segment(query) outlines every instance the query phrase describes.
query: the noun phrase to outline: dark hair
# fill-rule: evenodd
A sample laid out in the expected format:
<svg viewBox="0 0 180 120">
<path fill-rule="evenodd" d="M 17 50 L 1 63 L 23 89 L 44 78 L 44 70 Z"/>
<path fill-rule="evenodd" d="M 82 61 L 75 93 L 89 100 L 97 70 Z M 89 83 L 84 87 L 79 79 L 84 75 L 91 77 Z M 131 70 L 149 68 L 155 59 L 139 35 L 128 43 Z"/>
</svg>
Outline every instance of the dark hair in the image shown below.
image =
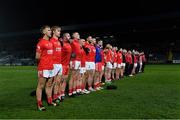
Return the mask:
<svg viewBox="0 0 180 120">
<path fill-rule="evenodd" d="M 40 30 L 41 33 L 44 34 L 43 31 L 44 29 L 49 28 L 51 27 L 47 25 L 45 25 L 41 27 Z"/>
<path fill-rule="evenodd" d="M 60 28 L 61 30 L 61 27 L 59 26 L 54 26 L 50 29 L 53 31 L 55 31 L 55 30 Z"/>
</svg>

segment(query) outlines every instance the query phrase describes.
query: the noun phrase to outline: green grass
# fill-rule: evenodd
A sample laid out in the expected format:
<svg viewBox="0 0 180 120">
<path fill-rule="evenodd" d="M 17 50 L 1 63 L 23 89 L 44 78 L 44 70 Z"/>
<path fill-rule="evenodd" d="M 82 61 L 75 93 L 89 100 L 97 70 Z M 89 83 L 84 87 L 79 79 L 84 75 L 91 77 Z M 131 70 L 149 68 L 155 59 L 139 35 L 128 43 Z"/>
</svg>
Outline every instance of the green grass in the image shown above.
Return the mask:
<svg viewBox="0 0 180 120">
<path fill-rule="evenodd" d="M 129 78 L 124 78 L 123 80 L 117 81 L 114 84 L 118 86 L 118 90 L 104 90 L 95 92 L 88 95 L 85 95 L 74 98 L 67 98 L 60 106 L 56 107 L 48 107 L 44 100 L 44 102 L 47 107 L 47 112 L 40 112 L 36 110 L 36 98 L 29 95 L 36 87 L 37 82 L 37 78 L 36 67 L 0 67 L 0 118 L 36 118 L 106 118 L 104 119 L 113 118 L 180 118 L 180 65 L 147 65 L 145 73 Z"/>
</svg>

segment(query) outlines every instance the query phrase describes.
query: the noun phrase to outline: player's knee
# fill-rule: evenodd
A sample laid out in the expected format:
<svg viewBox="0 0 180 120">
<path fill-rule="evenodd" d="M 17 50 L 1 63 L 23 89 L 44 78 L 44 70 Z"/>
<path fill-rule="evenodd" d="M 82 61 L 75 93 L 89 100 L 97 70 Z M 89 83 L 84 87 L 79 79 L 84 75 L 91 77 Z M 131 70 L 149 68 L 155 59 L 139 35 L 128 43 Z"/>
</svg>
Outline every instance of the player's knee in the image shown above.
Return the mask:
<svg viewBox="0 0 180 120">
<path fill-rule="evenodd" d="M 46 83 L 46 87 L 52 87 L 52 83 L 53 82 L 49 81 Z"/>
<path fill-rule="evenodd" d="M 43 84 L 45 83 L 38 83 L 38 87 L 39 89 L 43 89 L 45 85 Z"/>
</svg>

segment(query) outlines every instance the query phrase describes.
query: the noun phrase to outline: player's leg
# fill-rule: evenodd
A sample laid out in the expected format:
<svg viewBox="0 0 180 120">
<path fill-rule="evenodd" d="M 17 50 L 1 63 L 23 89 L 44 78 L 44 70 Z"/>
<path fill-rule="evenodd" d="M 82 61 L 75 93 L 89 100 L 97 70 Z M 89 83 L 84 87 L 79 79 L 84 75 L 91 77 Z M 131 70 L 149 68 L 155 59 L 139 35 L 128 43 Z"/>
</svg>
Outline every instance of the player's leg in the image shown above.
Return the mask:
<svg viewBox="0 0 180 120">
<path fill-rule="evenodd" d="M 56 106 L 57 106 L 57 104 L 53 102 L 52 97 L 52 92 L 53 86 L 52 88 L 53 82 L 53 78 L 51 77 L 47 79 L 45 89 L 47 97 L 47 101 L 49 105 Z"/>
<path fill-rule="evenodd" d="M 103 64 L 101 68 L 102 68 L 102 69 L 100 73 L 100 79 L 99 77 L 100 83 L 100 89 L 103 89 L 102 84 L 103 86 L 104 82 L 103 79 L 102 79 L 105 74 L 105 69 Z"/>
<path fill-rule="evenodd" d="M 121 66 L 121 75 L 122 79 L 124 76 L 125 68 L 126 64 L 124 63 L 122 63 Z"/>
<path fill-rule="evenodd" d="M 43 111 L 45 110 L 45 108 L 42 103 L 42 93 L 44 86 L 45 88 L 46 78 L 42 77 L 43 76 L 38 76 L 38 83 L 36 91 L 36 95 L 37 103 L 38 110 Z"/>
<path fill-rule="evenodd" d="M 60 95 L 59 88 L 60 90 L 60 79 L 61 79 L 59 75 L 56 75 L 54 78 L 54 91 L 52 92 L 54 92 L 53 96 L 53 100 L 57 100 Z"/>
<path fill-rule="evenodd" d="M 99 90 L 99 87 L 98 89 L 99 86 L 98 87 L 99 84 L 100 79 L 99 81 L 100 77 L 99 66 L 98 67 L 99 64 L 97 62 L 96 67 L 96 68 L 94 76 L 94 88 L 95 90 Z"/>
<path fill-rule="evenodd" d="M 84 73 L 82 78 L 83 82 L 82 89 L 83 89 L 83 93 L 88 94 L 91 92 L 86 89 L 86 88 L 88 85 L 88 79 L 89 75 L 88 77 L 88 72 L 86 68 L 85 67 L 86 71 L 85 73 Z"/>
<path fill-rule="evenodd" d="M 90 85 L 89 90 L 91 91 L 95 91 L 92 87 L 93 85 L 95 72 L 95 63 L 91 62 L 90 63 L 90 68 L 89 81 L 90 84 L 89 87 Z"/>
<path fill-rule="evenodd" d="M 140 62 L 139 72 L 142 72 L 142 62 Z"/>
<path fill-rule="evenodd" d="M 62 80 L 61 78 L 62 83 L 61 92 L 61 100 L 64 100 L 65 98 L 65 91 L 68 79 L 69 71 L 69 66 L 63 66 L 62 75 Z"/>
<path fill-rule="evenodd" d="M 71 69 L 70 74 L 69 87 L 69 91 L 68 95 L 71 96 L 72 96 L 73 90 L 73 82 L 75 75 L 75 70 L 73 69 Z"/>
<path fill-rule="evenodd" d="M 80 71 L 80 63 L 81 65 L 80 61 L 75 61 L 74 71 L 74 75 L 73 79 L 74 77 L 73 84 L 73 94 L 75 95 L 77 94 L 76 90 L 77 92 L 77 88 L 79 81 L 80 73 L 79 69 Z"/>
<path fill-rule="evenodd" d="M 121 70 L 121 65 L 119 63 L 116 69 L 116 80 L 119 80 L 119 78 Z"/>
</svg>

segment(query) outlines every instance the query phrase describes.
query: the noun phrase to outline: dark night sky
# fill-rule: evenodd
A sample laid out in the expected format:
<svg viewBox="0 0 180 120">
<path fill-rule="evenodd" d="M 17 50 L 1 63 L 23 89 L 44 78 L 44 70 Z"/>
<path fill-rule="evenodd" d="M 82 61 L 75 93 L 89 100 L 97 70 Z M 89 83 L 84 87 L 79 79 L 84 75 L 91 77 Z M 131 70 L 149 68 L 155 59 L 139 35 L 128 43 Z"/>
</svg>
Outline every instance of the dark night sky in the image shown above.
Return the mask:
<svg viewBox="0 0 180 120">
<path fill-rule="evenodd" d="M 106 1 L 97 2 L 88 0 L 84 0 L 84 2 L 68 0 L 63 0 L 55 1 L 57 0 L 52 0 L 48 2 L 43 0 L 6 0 L 4 1 L 0 1 L 0 33 L 12 32 L 36 29 L 45 24 L 54 25 L 69 25 L 81 23 L 87 23 L 99 21 L 118 20 L 124 18 L 134 17 L 141 16 L 150 15 L 169 12 L 174 11 L 180 11 L 180 5 L 178 0 L 172 0 L 168 2 L 161 0 L 151 1 L 153 0 L 129 0 L 119 1 L 120 3 L 114 1 L 104 2 Z"/>
</svg>

